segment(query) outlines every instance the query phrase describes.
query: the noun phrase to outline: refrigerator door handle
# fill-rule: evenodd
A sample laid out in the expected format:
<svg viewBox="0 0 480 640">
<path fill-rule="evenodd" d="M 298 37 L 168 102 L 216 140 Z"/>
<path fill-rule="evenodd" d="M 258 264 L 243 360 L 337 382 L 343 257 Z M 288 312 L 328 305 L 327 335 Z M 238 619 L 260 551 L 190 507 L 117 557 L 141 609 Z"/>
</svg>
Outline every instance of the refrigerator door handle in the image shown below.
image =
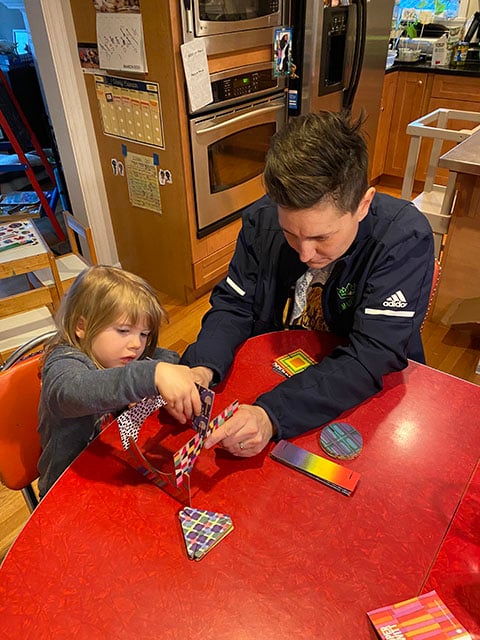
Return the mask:
<svg viewBox="0 0 480 640">
<path fill-rule="evenodd" d="M 360 75 L 362 70 L 365 51 L 366 35 L 366 0 L 352 0 L 352 5 L 355 5 L 356 11 L 355 38 L 352 69 L 349 81 L 343 92 L 342 105 L 345 109 L 351 110 L 360 79 Z"/>
</svg>

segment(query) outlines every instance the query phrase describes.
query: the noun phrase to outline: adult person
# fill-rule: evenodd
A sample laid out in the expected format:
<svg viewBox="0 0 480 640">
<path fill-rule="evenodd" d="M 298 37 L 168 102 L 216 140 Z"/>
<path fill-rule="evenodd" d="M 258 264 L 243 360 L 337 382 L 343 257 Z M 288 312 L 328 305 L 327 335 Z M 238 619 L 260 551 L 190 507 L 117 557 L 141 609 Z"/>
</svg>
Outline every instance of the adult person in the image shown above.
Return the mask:
<svg viewBox="0 0 480 640">
<path fill-rule="evenodd" d="M 409 202 L 376 192 L 367 182 L 368 155 L 359 120 L 352 123 L 348 114 L 323 112 L 295 118 L 273 137 L 263 174 L 267 195 L 244 210 L 242 227 L 226 278 L 215 287 L 196 342 L 187 349 L 181 362 L 195 368 L 196 380 L 205 385 L 221 381 L 231 365 L 236 347 L 251 336 L 290 327 L 325 328 L 344 338 L 346 343 L 320 362 L 279 384 L 275 389 L 258 397 L 253 405 L 244 405 L 205 442 L 208 448 L 219 442 L 234 455 L 246 457 L 259 453 L 269 441 L 292 437 L 329 421 L 382 389 L 383 375 L 407 367 L 407 358 L 425 362 L 420 330 L 428 305 L 434 266 L 433 235 L 427 219 Z M 311 300 L 318 305 L 311 312 Z"/>
</svg>

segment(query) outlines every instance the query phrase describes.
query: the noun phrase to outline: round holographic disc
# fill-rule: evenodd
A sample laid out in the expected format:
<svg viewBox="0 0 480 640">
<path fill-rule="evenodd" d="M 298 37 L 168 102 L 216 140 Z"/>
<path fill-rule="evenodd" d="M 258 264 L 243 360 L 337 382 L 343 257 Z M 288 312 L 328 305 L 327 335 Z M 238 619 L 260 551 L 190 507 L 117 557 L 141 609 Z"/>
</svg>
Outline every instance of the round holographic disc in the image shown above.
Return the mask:
<svg viewBox="0 0 480 640">
<path fill-rule="evenodd" d="M 350 424 L 342 422 L 333 422 L 328 425 L 321 431 L 319 439 L 320 445 L 325 452 L 331 456 L 338 459 L 347 460 L 352 459 L 359 455 L 363 445 L 363 440 L 361 434 L 353 427 Z"/>
</svg>

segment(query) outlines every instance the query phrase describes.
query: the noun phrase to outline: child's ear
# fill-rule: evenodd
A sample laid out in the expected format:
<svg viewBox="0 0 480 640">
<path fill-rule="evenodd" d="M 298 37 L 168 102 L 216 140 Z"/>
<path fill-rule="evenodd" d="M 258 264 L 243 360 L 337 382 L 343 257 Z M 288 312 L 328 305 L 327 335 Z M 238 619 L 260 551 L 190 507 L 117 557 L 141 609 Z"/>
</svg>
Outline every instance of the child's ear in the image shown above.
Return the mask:
<svg viewBox="0 0 480 640">
<path fill-rule="evenodd" d="M 85 338 L 85 319 L 81 316 L 78 321 L 77 324 L 75 332 L 76 337 L 81 340 Z"/>
</svg>

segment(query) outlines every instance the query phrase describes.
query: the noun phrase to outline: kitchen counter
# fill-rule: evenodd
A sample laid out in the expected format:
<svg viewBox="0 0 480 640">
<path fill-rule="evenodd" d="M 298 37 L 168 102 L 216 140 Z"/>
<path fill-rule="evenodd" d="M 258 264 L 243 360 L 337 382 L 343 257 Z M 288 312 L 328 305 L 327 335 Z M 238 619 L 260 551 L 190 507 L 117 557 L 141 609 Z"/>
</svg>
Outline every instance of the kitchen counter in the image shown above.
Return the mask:
<svg viewBox="0 0 480 640">
<path fill-rule="evenodd" d="M 405 62 L 395 61 L 392 67 L 386 70 L 386 75 L 395 71 L 420 72 L 439 74 L 461 76 L 480 77 L 480 63 L 476 62 L 467 63 L 462 67 L 446 67 L 440 66 L 432 67 L 429 60 L 421 59 L 417 62 Z"/>
<path fill-rule="evenodd" d="M 470 174 L 468 175 L 480 176 L 480 130 L 446 153 L 439 159 L 439 165 L 457 173 Z"/>
</svg>

